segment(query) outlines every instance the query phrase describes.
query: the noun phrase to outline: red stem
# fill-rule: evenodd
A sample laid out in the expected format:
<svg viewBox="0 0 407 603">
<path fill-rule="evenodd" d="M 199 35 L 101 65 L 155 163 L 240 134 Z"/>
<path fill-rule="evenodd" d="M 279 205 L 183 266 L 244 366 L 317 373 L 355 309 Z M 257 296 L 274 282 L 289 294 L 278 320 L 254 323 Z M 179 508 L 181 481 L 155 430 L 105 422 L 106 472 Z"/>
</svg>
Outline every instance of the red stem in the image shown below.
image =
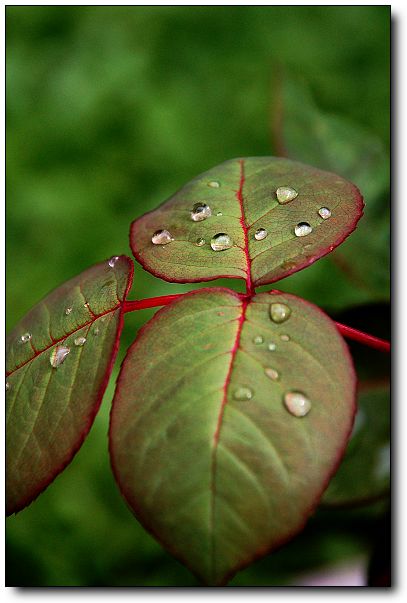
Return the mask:
<svg viewBox="0 0 407 603">
<path fill-rule="evenodd" d="M 376 337 L 340 323 L 336 322 L 337 330 L 345 337 L 357 341 L 370 347 L 383 352 L 390 352 L 390 342 Z M 169 304 L 173 301 L 185 295 L 182 292 L 181 294 L 177 294 L 162 296 L 130 301 L 128 300 L 124 302 L 124 313 L 155 307 L 162 306 Z M 241 294 L 241 298 L 249 300 L 252 295 L 247 295 Z"/>
</svg>

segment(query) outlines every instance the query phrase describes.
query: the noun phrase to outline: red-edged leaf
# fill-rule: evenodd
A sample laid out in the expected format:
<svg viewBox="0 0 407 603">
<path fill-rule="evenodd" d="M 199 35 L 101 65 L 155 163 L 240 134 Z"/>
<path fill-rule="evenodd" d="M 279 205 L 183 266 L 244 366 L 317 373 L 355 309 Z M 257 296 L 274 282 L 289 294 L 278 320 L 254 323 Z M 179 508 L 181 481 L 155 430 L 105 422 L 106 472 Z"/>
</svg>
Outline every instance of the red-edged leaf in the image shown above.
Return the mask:
<svg viewBox="0 0 407 603">
<path fill-rule="evenodd" d="M 208 289 L 191 293 L 161 310 L 140 332 L 127 354 L 118 381 L 111 415 L 110 448 L 113 469 L 121 491 L 139 520 L 167 549 L 184 563 L 206 584 L 222 584 L 239 569 L 287 540 L 300 530 L 319 500 L 341 457 L 351 430 L 354 414 L 355 374 L 347 347 L 332 321 L 314 305 L 292 295 L 277 293 L 260 293 L 249 302 L 227 289 Z M 283 402 L 287 392 L 302 392 L 313 405 L 304 417 L 292 416 Z M 288 305 L 291 311 L 289 318 L 279 324 L 270 319 L 270 306 L 277 303 Z"/>
<path fill-rule="evenodd" d="M 362 213 L 363 203 L 358 188 L 336 175 L 285 159 L 272 157 L 256 157 L 230 160 L 200 175 L 185 186 L 158 208 L 133 222 L 130 234 L 131 247 L 136 258 L 145 269 L 166 280 L 177 282 L 191 282 L 212 280 L 220 277 L 241 278 L 246 280 L 250 287 L 274 282 L 307 266 L 334 249 L 353 231 Z M 209 244 L 213 236 L 225 232 L 232 240 L 232 247 L 222 251 L 214 251 Z M 196 203 L 204 203 L 211 208 L 212 215 L 201 221 L 192 221 L 190 211 Z M 277 201 L 276 191 L 280 187 L 291 187 L 298 193 L 297 197 L 283 205 Z M 168 230 L 174 240 L 164 245 L 154 245 L 151 238 L 157 230 Z M 296 225 L 307 222 L 313 230 L 305 236 L 295 236 Z M 254 236 L 259 228 L 267 230 L 267 236 L 259 241 Z M 318 213 L 322 207 L 331 210 L 331 217 L 324 219 Z M 199 247 L 196 243 L 199 239 L 205 240 Z"/>
<path fill-rule="evenodd" d="M 81 445 L 92 424 L 106 387 L 117 351 L 122 326 L 123 302 L 131 286 L 133 271 L 131 259 L 121 255 L 111 267 L 107 261 L 96 265 L 54 290 L 32 309 L 16 326 L 7 338 L 7 361 L 6 365 L 7 383 L 6 418 L 7 493 L 6 508 L 8 514 L 19 511 L 28 504 L 65 468 Z M 69 353 L 58 367 L 51 366 L 51 355 L 62 348 L 69 348 Z"/>
</svg>

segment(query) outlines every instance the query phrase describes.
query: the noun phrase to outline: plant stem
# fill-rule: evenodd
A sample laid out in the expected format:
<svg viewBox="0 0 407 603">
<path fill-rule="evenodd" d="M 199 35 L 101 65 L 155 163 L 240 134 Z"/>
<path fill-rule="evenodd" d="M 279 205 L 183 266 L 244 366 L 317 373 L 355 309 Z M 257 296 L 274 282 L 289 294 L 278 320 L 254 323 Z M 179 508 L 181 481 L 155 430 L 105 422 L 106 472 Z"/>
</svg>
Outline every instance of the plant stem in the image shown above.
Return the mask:
<svg viewBox="0 0 407 603">
<path fill-rule="evenodd" d="M 353 328 L 343 324 L 336 322 L 337 328 L 341 334 L 345 337 L 356 341 L 383 352 L 390 352 L 390 342 L 376 337 Z"/>
</svg>

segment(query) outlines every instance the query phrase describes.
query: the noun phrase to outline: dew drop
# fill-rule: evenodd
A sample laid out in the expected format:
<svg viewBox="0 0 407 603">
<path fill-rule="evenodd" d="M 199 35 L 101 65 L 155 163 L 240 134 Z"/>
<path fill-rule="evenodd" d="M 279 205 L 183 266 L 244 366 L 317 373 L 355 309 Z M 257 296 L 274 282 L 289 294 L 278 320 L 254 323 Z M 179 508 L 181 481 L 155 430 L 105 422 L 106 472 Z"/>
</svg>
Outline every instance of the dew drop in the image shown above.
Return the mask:
<svg viewBox="0 0 407 603">
<path fill-rule="evenodd" d="M 280 337 L 281 340 L 286 342 L 290 340 L 290 339 L 289 335 L 285 334 L 282 334 Z"/>
<path fill-rule="evenodd" d="M 10 389 L 10 384 L 7 380 L 5 385 L 6 387 L 6 391 Z"/>
<path fill-rule="evenodd" d="M 233 396 L 235 400 L 242 401 L 250 400 L 252 398 L 253 394 L 252 390 L 250 388 L 246 387 L 238 387 L 234 392 Z"/>
<path fill-rule="evenodd" d="M 272 380 L 275 381 L 279 379 L 279 375 L 278 371 L 270 367 L 266 367 L 264 371 L 267 377 L 268 377 Z"/>
<path fill-rule="evenodd" d="M 300 222 L 295 226 L 294 231 L 296 236 L 298 237 L 302 237 L 307 235 L 311 233 L 313 229 L 312 228 L 309 223 L 305 222 Z"/>
<path fill-rule="evenodd" d="M 259 241 L 264 239 L 266 238 L 268 234 L 267 230 L 263 228 L 258 228 L 260 229 L 257 229 L 254 235 L 254 238 Z"/>
<path fill-rule="evenodd" d="M 217 233 L 211 240 L 211 248 L 215 251 L 221 251 L 226 250 L 232 247 L 233 243 L 231 238 L 228 234 L 224 233 Z"/>
<path fill-rule="evenodd" d="M 297 197 L 298 193 L 294 188 L 286 186 L 282 186 L 278 188 L 277 187 L 276 193 L 277 199 L 280 204 L 285 204 L 291 201 Z"/>
<path fill-rule="evenodd" d="M 278 302 L 270 304 L 270 316 L 273 322 L 277 323 L 281 323 L 287 320 L 291 314 L 291 310 L 286 304 Z"/>
<path fill-rule="evenodd" d="M 79 337 L 78 337 L 74 340 L 74 344 L 77 346 L 83 346 L 85 344 L 86 340 L 86 338 L 81 336 Z"/>
<path fill-rule="evenodd" d="M 206 242 L 205 239 L 200 237 L 200 238 L 197 239 L 195 243 L 196 246 L 200 247 L 204 246 Z"/>
<path fill-rule="evenodd" d="M 331 217 L 331 211 L 328 209 L 330 208 L 322 207 L 318 210 L 318 214 L 325 220 Z"/>
<path fill-rule="evenodd" d="M 221 217 L 223 215 L 221 211 L 218 211 L 216 214 L 217 217 Z"/>
<path fill-rule="evenodd" d="M 212 188 L 220 188 L 220 182 L 218 181 L 213 180 L 208 182 L 208 186 Z"/>
<path fill-rule="evenodd" d="M 202 221 L 208 218 L 212 215 L 212 211 L 211 209 L 207 204 L 203 203 L 196 203 L 193 207 L 191 213 L 190 212 L 191 218 L 192 220 L 196 222 Z"/>
<path fill-rule="evenodd" d="M 56 368 L 60 366 L 65 360 L 67 356 L 70 352 L 70 348 L 69 347 L 61 346 L 56 346 L 52 351 L 50 355 L 50 363 L 53 368 Z"/>
<path fill-rule="evenodd" d="M 164 230 L 157 230 L 153 235 L 151 240 L 154 245 L 165 245 L 173 241 L 174 240 L 172 236 L 168 230 L 162 229 Z"/>
<path fill-rule="evenodd" d="M 114 268 L 115 265 L 119 259 L 119 256 L 112 256 L 108 262 L 109 267 Z"/>
<path fill-rule="evenodd" d="M 32 334 L 28 332 L 27 332 L 22 335 L 21 334 L 20 342 L 22 343 L 26 343 L 30 341 L 32 337 Z"/>
<path fill-rule="evenodd" d="M 70 315 L 72 312 L 73 308 L 71 307 L 67 307 L 65 310 L 65 315 Z"/>
<path fill-rule="evenodd" d="M 284 403 L 288 411 L 293 415 L 297 417 L 302 417 L 308 414 L 311 409 L 311 403 L 309 399 L 302 393 L 297 391 L 292 391 L 286 393 L 284 397 Z"/>
<path fill-rule="evenodd" d="M 257 345 L 259 345 L 263 343 L 264 341 L 263 337 L 260 335 L 258 335 L 253 338 L 253 343 Z"/>
<path fill-rule="evenodd" d="M 267 347 L 269 351 L 275 351 L 276 349 L 276 344 L 272 342 L 270 343 L 269 343 Z"/>
</svg>

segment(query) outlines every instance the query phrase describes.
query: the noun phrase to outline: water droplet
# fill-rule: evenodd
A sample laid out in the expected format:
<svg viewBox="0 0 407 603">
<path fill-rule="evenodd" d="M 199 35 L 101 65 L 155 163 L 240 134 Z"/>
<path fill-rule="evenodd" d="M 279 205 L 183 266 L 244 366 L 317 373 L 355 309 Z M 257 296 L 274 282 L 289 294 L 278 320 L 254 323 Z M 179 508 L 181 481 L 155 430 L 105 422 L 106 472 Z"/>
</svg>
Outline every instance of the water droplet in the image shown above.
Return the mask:
<svg viewBox="0 0 407 603">
<path fill-rule="evenodd" d="M 272 380 L 275 381 L 279 379 L 279 375 L 278 371 L 270 367 L 266 367 L 264 371 L 267 377 L 268 377 Z"/>
<path fill-rule="evenodd" d="M 277 187 L 276 193 L 277 199 L 280 204 L 284 204 L 289 202 L 296 198 L 298 195 L 298 193 L 294 188 L 286 186 L 282 186 L 278 188 Z"/>
<path fill-rule="evenodd" d="M 291 414 L 297 417 L 302 417 L 308 414 L 311 409 L 311 403 L 309 399 L 302 393 L 297 391 L 293 391 L 285 394 L 284 398 L 284 402 L 287 409 Z"/>
<path fill-rule="evenodd" d="M 215 181 L 210 181 L 208 182 L 208 186 L 212 188 L 220 188 L 220 186 L 221 186 L 219 181 L 217 181 L 213 180 Z"/>
<path fill-rule="evenodd" d="M 282 334 L 280 337 L 280 338 L 282 341 L 286 341 L 286 342 L 290 340 L 290 339 L 289 335 L 285 334 Z"/>
<path fill-rule="evenodd" d="M 215 251 L 221 251 L 226 250 L 232 247 L 233 243 L 231 238 L 228 234 L 224 233 L 217 233 L 211 240 L 211 248 Z"/>
<path fill-rule="evenodd" d="M 165 245 L 173 241 L 174 240 L 172 236 L 168 230 L 162 229 L 164 230 L 157 230 L 153 235 L 151 240 L 154 245 Z"/>
<path fill-rule="evenodd" d="M 28 332 L 27 332 L 23 334 L 20 339 L 21 343 L 26 343 L 30 341 L 32 337 L 32 334 Z"/>
<path fill-rule="evenodd" d="M 89 302 L 85 302 L 84 305 L 85 308 L 89 309 Z"/>
<path fill-rule="evenodd" d="M 71 307 L 67 307 L 65 310 L 65 315 L 70 315 L 72 312 L 73 308 Z"/>
<path fill-rule="evenodd" d="M 250 400 L 252 398 L 253 394 L 252 390 L 250 388 L 246 387 L 238 387 L 234 392 L 233 396 L 235 400 L 242 401 Z"/>
<path fill-rule="evenodd" d="M 307 235 L 311 233 L 313 229 L 312 228 L 309 223 L 305 222 L 299 222 L 295 227 L 294 231 L 296 236 L 298 237 L 302 237 Z"/>
<path fill-rule="evenodd" d="M 99 328 L 97 327 L 96 326 L 93 330 L 93 334 L 94 336 L 98 336 L 99 334 Z"/>
<path fill-rule="evenodd" d="M 51 351 L 50 358 L 50 363 L 53 368 L 56 368 L 60 366 L 65 360 L 67 356 L 70 352 L 70 348 L 69 347 L 61 346 L 57 346 Z"/>
<path fill-rule="evenodd" d="M 221 211 L 218 211 L 216 214 L 217 217 L 219 217 L 223 215 Z"/>
<path fill-rule="evenodd" d="M 276 344 L 272 342 L 267 345 L 269 346 L 267 346 L 269 351 L 275 351 L 276 349 Z"/>
<path fill-rule="evenodd" d="M 212 215 L 212 211 L 211 209 L 207 204 L 203 203 L 196 203 L 193 207 L 193 208 L 190 215 L 191 215 L 191 219 L 196 222 L 198 222 L 204 220 L 208 218 Z"/>
<path fill-rule="evenodd" d="M 108 262 L 108 265 L 112 268 L 114 268 L 115 265 L 119 259 L 119 256 L 112 256 Z"/>
<path fill-rule="evenodd" d="M 318 210 L 318 213 L 324 220 L 330 218 L 331 216 L 331 211 L 328 209 L 330 208 L 322 207 Z"/>
<path fill-rule="evenodd" d="M 263 337 L 260 335 L 253 337 L 253 343 L 257 345 L 262 344 L 264 341 Z"/>
<path fill-rule="evenodd" d="M 274 323 L 281 323 L 287 320 L 291 314 L 291 310 L 286 304 L 278 302 L 270 304 L 270 316 Z"/>
<path fill-rule="evenodd" d="M 85 344 L 86 340 L 86 338 L 82 336 L 79 337 L 78 337 L 74 340 L 74 344 L 77 346 L 83 346 Z"/>
<path fill-rule="evenodd" d="M 5 385 L 6 387 L 6 391 L 10 389 L 10 384 L 7 380 Z"/>
<path fill-rule="evenodd" d="M 254 235 L 254 238 L 259 241 L 264 239 L 266 238 L 268 234 L 267 230 L 263 228 L 258 228 L 260 229 L 257 229 Z"/>
<path fill-rule="evenodd" d="M 206 242 L 205 239 L 200 237 L 200 238 L 197 239 L 195 243 L 196 246 L 200 247 L 204 246 Z"/>
</svg>

